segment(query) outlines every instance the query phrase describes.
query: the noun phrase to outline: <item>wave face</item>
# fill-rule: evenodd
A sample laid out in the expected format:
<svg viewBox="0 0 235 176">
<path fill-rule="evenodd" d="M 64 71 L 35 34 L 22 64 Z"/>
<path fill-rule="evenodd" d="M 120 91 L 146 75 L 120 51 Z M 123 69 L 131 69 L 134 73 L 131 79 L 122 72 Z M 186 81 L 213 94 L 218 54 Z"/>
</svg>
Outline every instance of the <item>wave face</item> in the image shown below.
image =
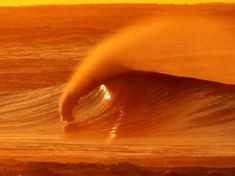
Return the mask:
<svg viewBox="0 0 235 176">
<path fill-rule="evenodd" d="M 124 138 L 134 138 L 138 137 L 143 138 L 148 137 L 152 138 L 178 136 L 191 138 L 193 136 L 197 138 L 202 136 L 208 140 L 228 136 L 224 140 L 228 140 L 233 138 L 235 134 L 235 130 L 234 126 L 235 120 L 235 86 L 200 80 L 189 78 L 183 78 L 161 74 L 141 72 L 131 72 L 114 77 L 79 100 L 74 112 L 75 119 L 65 127 L 66 132 L 75 133 L 80 137 L 89 135 L 95 138 L 105 137 L 109 140 Z"/>
<path fill-rule="evenodd" d="M 57 115 L 56 108 L 56 103 L 60 92 L 63 86 L 54 86 L 46 88 L 41 89 L 31 90 L 15 93 L 5 93 L 0 96 L 1 98 L 0 107 L 1 105 L 0 111 L 2 126 L 0 126 L 0 130 L 11 132 L 16 131 L 14 132 L 21 131 L 23 128 L 27 131 L 32 131 L 32 128 L 36 133 L 36 131 L 41 132 L 46 132 L 46 128 L 44 124 L 49 125 L 57 130 L 58 123 L 55 119 Z"/>
</svg>

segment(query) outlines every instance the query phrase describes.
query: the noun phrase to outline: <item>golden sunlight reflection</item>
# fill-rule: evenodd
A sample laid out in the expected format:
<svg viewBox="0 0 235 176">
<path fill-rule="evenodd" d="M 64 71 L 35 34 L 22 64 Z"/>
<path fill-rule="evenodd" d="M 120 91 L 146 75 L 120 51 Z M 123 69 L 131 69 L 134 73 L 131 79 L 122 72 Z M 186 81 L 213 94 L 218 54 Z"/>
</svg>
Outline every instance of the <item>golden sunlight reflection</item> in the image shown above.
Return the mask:
<svg viewBox="0 0 235 176">
<path fill-rule="evenodd" d="M 117 131 L 121 124 L 121 122 L 123 118 L 123 117 L 125 114 L 123 110 L 121 110 L 120 113 L 119 117 L 116 121 L 116 122 L 112 128 L 111 129 L 109 133 L 109 134 L 108 138 L 106 142 L 107 144 L 111 144 L 111 143 L 117 136 Z"/>
<path fill-rule="evenodd" d="M 102 84 L 100 87 L 100 88 L 104 93 L 104 99 L 106 100 L 110 100 L 111 99 L 111 95 L 106 86 Z"/>
<path fill-rule="evenodd" d="M 121 123 L 117 122 L 111 129 L 109 133 L 108 139 L 107 139 L 106 143 L 109 144 L 117 137 L 117 133 L 116 135 L 117 131 L 117 130 L 120 125 L 120 124 Z M 118 121 L 120 121 L 121 120 L 119 117 Z"/>
</svg>

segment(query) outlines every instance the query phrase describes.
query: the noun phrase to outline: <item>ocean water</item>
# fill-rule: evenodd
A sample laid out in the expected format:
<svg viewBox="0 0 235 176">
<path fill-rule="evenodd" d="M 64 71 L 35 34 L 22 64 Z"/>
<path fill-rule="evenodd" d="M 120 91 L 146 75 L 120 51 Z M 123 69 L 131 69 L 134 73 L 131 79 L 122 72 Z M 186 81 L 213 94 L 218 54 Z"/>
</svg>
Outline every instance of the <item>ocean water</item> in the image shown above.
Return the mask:
<svg viewBox="0 0 235 176">
<path fill-rule="evenodd" d="M 54 7 L 20 8 L 1 8 L 0 19 L 3 23 L 0 27 L 0 151 L 0 159 L 10 158 L 24 160 L 75 162 L 80 161 L 110 161 L 123 160 L 127 161 L 141 158 L 150 159 L 162 157 L 233 157 L 235 153 L 235 86 L 189 78 L 179 77 L 156 73 L 149 73 L 141 71 L 135 71 L 114 77 L 97 86 L 87 95 L 78 100 L 75 111 L 75 120 L 66 123 L 61 121 L 58 111 L 59 98 L 68 81 L 71 74 L 83 60 L 96 44 L 112 34 L 117 29 L 130 23 L 134 23 L 139 18 L 148 15 L 170 12 L 166 7 L 162 9 L 156 5 L 155 9 L 148 6 L 141 10 L 137 8 L 136 11 L 126 12 L 120 16 L 123 8 L 131 8 L 128 6 L 107 8 L 102 6 L 97 9 L 93 7 Z M 59 14 L 57 17 L 53 12 Z"/>
</svg>

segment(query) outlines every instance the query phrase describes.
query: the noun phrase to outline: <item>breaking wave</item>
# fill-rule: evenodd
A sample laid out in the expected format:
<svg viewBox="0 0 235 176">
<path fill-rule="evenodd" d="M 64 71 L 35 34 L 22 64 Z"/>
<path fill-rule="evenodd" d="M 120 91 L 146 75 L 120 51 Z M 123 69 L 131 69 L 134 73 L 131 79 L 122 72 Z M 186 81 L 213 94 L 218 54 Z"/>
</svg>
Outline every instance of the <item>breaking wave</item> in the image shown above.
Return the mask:
<svg viewBox="0 0 235 176">
<path fill-rule="evenodd" d="M 234 25 L 224 18 L 207 15 L 208 16 L 172 17 L 163 17 L 130 27 L 111 37 L 100 44 L 94 49 L 79 67 L 61 96 L 59 107 L 62 118 L 66 122 L 65 131 L 74 133 L 92 138 L 108 136 L 109 140 L 117 138 L 136 137 L 145 137 L 191 135 L 210 137 L 226 136 L 229 140 L 235 133 L 235 79 L 234 75 L 235 55 L 234 45 L 235 47 Z"/>
</svg>

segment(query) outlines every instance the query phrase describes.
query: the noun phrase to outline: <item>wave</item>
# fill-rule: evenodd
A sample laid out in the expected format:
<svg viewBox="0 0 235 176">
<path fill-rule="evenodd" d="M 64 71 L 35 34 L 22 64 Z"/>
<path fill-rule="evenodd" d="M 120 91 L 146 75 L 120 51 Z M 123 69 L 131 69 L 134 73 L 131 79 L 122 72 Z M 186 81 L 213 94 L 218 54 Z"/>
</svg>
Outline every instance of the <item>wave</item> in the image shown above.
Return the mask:
<svg viewBox="0 0 235 176">
<path fill-rule="evenodd" d="M 2 93 L 0 97 L 1 98 L 0 107 L 0 113 L 2 125 L 1 124 L 0 131 L 4 131 L 8 130 L 10 132 L 22 131 L 23 128 L 26 131 L 34 130 L 39 132 L 42 131 L 56 131 L 57 127 L 59 124 L 56 119 L 57 119 L 57 114 L 56 109 L 57 105 L 58 97 L 64 85 L 59 85 L 61 86 L 56 86 L 44 88 L 33 90 L 22 91 L 17 93 Z M 47 129 L 46 125 L 50 125 L 50 130 Z"/>
<path fill-rule="evenodd" d="M 196 135 L 200 134 L 205 137 L 212 136 L 224 136 L 229 134 L 229 138 L 234 135 L 235 113 L 235 86 L 200 80 L 189 78 L 183 78 L 155 73 L 139 72 L 132 72 L 114 77 L 89 93 L 78 101 L 74 110 L 74 119 L 65 126 L 65 132 L 79 134 L 80 137 L 85 136 L 92 136 L 95 138 L 121 138 L 154 137 L 165 136 Z"/>
<path fill-rule="evenodd" d="M 234 25 L 228 19 L 209 14 L 199 15 L 158 17 L 149 21 L 126 28 L 102 42 L 93 50 L 79 67 L 61 96 L 59 110 L 63 121 L 67 122 L 65 131 L 79 133 L 80 135 L 93 133 L 93 137 L 100 136 L 109 136 L 110 139 L 114 138 L 148 136 L 170 135 L 190 133 L 198 135 L 199 129 L 201 134 L 206 136 L 234 134 L 235 110 L 235 79 L 234 75 L 235 69 L 235 47 Z"/>
</svg>

